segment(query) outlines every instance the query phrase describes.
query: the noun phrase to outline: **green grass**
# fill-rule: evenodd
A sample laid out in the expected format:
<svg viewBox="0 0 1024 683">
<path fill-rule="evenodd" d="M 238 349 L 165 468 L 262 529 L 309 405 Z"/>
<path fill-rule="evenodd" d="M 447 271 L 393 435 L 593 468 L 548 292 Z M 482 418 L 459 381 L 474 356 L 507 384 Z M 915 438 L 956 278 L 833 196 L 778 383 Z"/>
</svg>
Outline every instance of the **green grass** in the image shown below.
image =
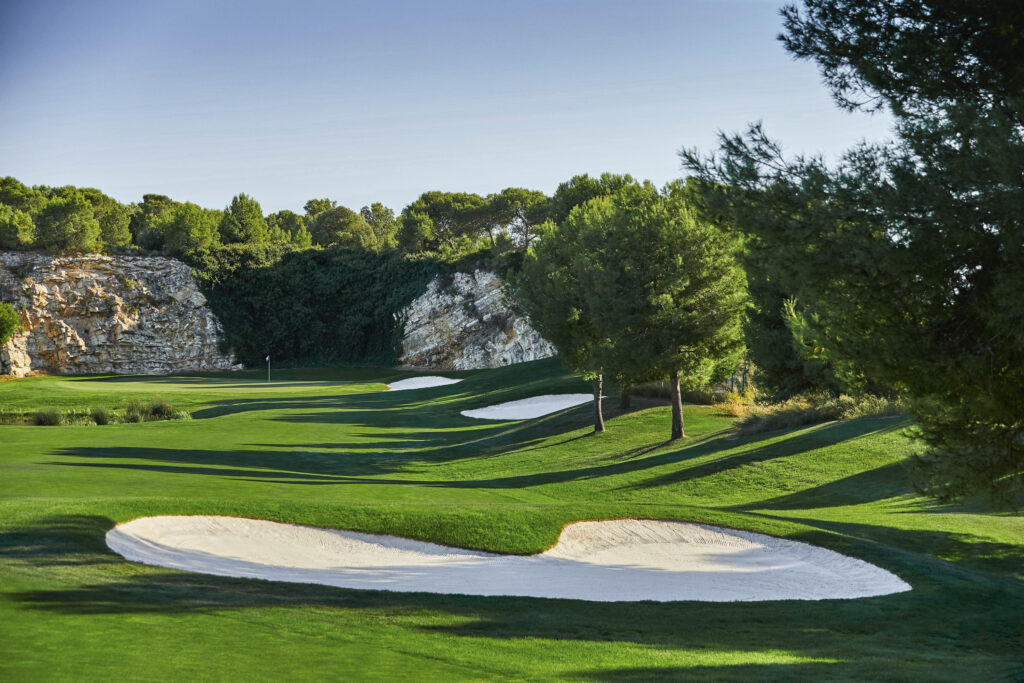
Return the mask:
<svg viewBox="0 0 1024 683">
<path fill-rule="evenodd" d="M 491 423 L 462 418 L 458 411 L 541 393 L 588 390 L 551 360 L 503 369 L 467 374 L 463 383 L 412 392 L 384 392 L 382 384 L 403 374 L 383 367 L 278 371 L 269 385 L 257 374 L 190 377 L 34 378 L 0 383 L 0 411 L 29 414 L 46 406 L 66 411 L 113 410 L 159 395 L 195 419 L 94 426 L 0 426 L 0 680 L 95 679 L 560 679 L 624 681 L 663 677 L 723 680 L 1012 680 L 1024 677 L 1024 517 L 988 510 L 983 502 L 941 507 L 910 493 L 901 461 L 913 451 L 902 418 L 870 418 L 738 437 L 729 419 L 710 407 L 686 406 L 687 440 L 668 444 L 669 410 L 655 401 L 635 399 L 632 413 L 619 414 L 608 400 L 608 433 L 589 436 L 589 405 L 526 422 Z M 703 521 L 816 543 L 876 563 L 912 583 L 911 592 L 861 600 L 745 603 L 610 603 L 389 593 L 214 577 L 130 564 L 106 549 L 103 534 L 116 523 L 152 514 L 228 514 L 413 537 L 446 544 L 514 553 L 535 553 L 553 544 L 565 522 L 628 516 Z"/>
</svg>

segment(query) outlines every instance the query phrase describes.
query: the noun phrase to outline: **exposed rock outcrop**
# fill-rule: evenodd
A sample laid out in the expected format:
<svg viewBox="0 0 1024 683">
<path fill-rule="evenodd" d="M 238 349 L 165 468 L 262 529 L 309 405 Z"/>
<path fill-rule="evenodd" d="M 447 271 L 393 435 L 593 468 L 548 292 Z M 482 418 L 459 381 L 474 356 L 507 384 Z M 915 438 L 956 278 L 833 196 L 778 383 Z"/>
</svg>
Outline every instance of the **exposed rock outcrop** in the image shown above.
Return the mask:
<svg viewBox="0 0 1024 683">
<path fill-rule="evenodd" d="M 221 326 L 207 306 L 188 265 L 170 258 L 109 256 L 53 257 L 33 253 L 11 252 L 0 254 L 0 301 L 11 303 L 20 312 L 24 329 L 0 349 L 0 374 L 23 375 L 34 369 L 66 374 L 115 373 L 165 374 L 174 372 L 227 370 L 237 366 L 231 354 L 220 351 Z"/>
<path fill-rule="evenodd" d="M 415 300 L 402 314 L 405 318 L 403 350 L 400 362 L 411 366 L 459 370 L 493 368 L 552 356 L 556 351 L 525 320 L 512 313 L 504 302 L 502 294 L 503 281 L 494 273 L 478 270 L 473 273 L 458 273 L 448 278 L 436 278 L 428 287 L 428 291 Z"/>
</svg>

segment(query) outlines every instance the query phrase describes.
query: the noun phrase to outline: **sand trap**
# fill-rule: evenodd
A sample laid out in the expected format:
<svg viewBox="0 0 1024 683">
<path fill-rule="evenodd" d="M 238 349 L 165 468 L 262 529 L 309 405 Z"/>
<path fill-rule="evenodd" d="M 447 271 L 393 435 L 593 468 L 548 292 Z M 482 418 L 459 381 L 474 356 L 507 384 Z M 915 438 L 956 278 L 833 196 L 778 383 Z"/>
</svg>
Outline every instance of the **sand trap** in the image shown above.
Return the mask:
<svg viewBox="0 0 1024 683">
<path fill-rule="evenodd" d="M 593 400 L 593 394 L 551 394 L 498 404 L 484 408 L 461 411 L 461 415 L 472 418 L 498 420 L 518 420 L 535 418 L 589 402 Z"/>
<path fill-rule="evenodd" d="M 696 524 L 635 519 L 573 523 L 564 528 L 557 544 L 547 552 L 527 557 L 477 552 L 400 538 L 229 517 L 193 516 L 161 516 L 138 519 L 112 528 L 106 535 L 107 546 L 130 561 L 215 575 L 320 584 L 344 588 L 489 596 L 515 596 L 603 601 L 711 601 L 806 600 L 876 596 L 909 590 L 910 586 L 896 576 L 874 565 L 822 548 L 769 536 Z"/>
<path fill-rule="evenodd" d="M 395 391 L 408 390 L 448 385 L 460 382 L 462 379 L 455 379 L 438 376 L 422 376 L 396 381 L 387 385 L 391 391 Z"/>
</svg>

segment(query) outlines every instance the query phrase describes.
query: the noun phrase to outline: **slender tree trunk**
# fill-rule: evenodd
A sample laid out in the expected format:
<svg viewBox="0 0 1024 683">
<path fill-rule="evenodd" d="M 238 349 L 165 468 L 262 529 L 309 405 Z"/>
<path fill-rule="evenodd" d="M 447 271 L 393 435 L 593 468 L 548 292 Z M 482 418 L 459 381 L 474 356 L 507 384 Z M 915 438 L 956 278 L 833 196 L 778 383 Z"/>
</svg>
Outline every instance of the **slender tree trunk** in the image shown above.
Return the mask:
<svg viewBox="0 0 1024 683">
<path fill-rule="evenodd" d="M 603 378 L 602 374 L 598 374 L 594 381 L 594 433 L 605 431 L 602 409 L 602 400 Z"/>
<path fill-rule="evenodd" d="M 680 387 L 679 374 L 678 370 L 674 370 L 671 375 L 670 384 L 672 411 L 672 419 L 671 436 L 670 440 L 675 440 L 685 436 Z"/>
<path fill-rule="evenodd" d="M 622 410 L 627 411 L 630 409 L 631 405 L 629 388 L 624 386 L 621 389 L 619 407 Z"/>
</svg>

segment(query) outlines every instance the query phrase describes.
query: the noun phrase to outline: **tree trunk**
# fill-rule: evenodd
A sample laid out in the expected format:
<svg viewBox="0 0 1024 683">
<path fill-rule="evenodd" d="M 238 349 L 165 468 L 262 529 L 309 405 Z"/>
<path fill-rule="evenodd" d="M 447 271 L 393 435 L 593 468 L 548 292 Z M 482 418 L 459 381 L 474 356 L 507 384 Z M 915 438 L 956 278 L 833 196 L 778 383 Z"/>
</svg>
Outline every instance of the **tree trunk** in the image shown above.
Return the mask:
<svg viewBox="0 0 1024 683">
<path fill-rule="evenodd" d="M 670 383 L 672 414 L 671 440 L 675 440 L 685 436 L 680 387 L 679 374 L 678 369 L 671 373 Z"/>
<path fill-rule="evenodd" d="M 621 390 L 620 397 L 619 408 L 624 411 L 628 411 L 631 406 L 630 395 L 628 387 L 622 387 Z"/>
<path fill-rule="evenodd" d="M 602 398 L 603 376 L 599 373 L 594 380 L 594 433 L 605 431 L 602 409 Z"/>
</svg>

